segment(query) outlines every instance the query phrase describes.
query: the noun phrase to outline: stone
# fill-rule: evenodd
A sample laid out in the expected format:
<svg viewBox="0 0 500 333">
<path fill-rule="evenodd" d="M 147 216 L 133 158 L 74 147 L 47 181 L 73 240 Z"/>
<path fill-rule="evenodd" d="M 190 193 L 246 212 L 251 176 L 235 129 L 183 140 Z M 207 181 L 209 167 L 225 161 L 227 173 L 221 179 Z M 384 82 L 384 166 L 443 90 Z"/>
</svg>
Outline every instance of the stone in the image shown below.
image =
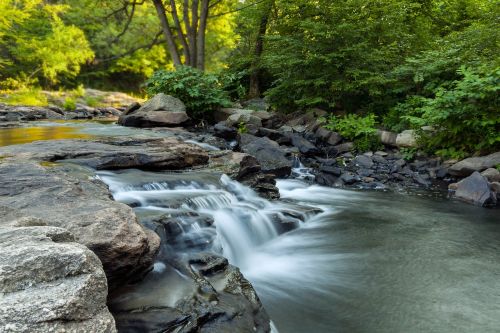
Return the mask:
<svg viewBox="0 0 500 333">
<path fill-rule="evenodd" d="M 262 98 L 255 98 L 242 102 L 242 106 L 248 109 L 259 111 L 265 111 L 269 110 L 270 107 L 268 103 Z"/>
<path fill-rule="evenodd" d="M 449 173 L 454 176 L 464 177 L 469 175 L 476 171 L 480 172 L 489 168 L 493 168 L 500 164 L 500 152 L 497 152 L 486 156 L 478 157 L 473 157 L 467 158 L 452 165 L 449 169 Z"/>
<path fill-rule="evenodd" d="M 292 162 L 286 158 L 286 152 L 280 148 L 279 144 L 265 137 L 260 138 L 249 135 L 240 135 L 240 148 L 242 152 L 249 154 L 255 157 L 261 166 L 262 171 L 265 173 L 271 173 L 278 177 L 287 177 L 291 172 Z"/>
<path fill-rule="evenodd" d="M 315 131 L 314 136 L 319 140 L 326 142 L 330 136 L 332 132 L 329 130 L 321 126 Z"/>
<path fill-rule="evenodd" d="M 349 172 L 346 173 L 343 173 L 340 178 L 343 182 L 343 183 L 347 185 L 351 185 L 355 183 L 360 181 L 360 177 Z"/>
<path fill-rule="evenodd" d="M 476 171 L 466 178 L 457 183 L 457 188 L 454 194 L 455 197 L 460 200 L 469 203 L 479 206 L 485 206 L 492 205 L 496 204 L 496 195 L 492 192 L 489 184 L 486 178 Z"/>
<path fill-rule="evenodd" d="M 224 122 L 218 122 L 214 127 L 214 135 L 221 138 L 228 140 L 233 140 L 237 138 L 237 134 L 238 134 L 237 130 L 233 127 L 230 127 L 226 126 Z"/>
<path fill-rule="evenodd" d="M 369 168 L 373 167 L 374 163 L 371 157 L 364 155 L 359 155 L 354 158 L 353 163 L 357 166 L 359 166 L 365 168 Z"/>
<path fill-rule="evenodd" d="M 306 139 L 300 135 L 298 134 L 288 134 L 287 137 L 290 138 L 292 145 L 298 148 L 301 154 L 303 154 L 307 156 L 312 156 L 317 154 L 320 152 L 318 148 Z"/>
<path fill-rule="evenodd" d="M 334 147 L 339 155 L 340 154 L 344 153 L 349 152 L 354 149 L 354 143 L 350 142 L 347 142 L 345 143 L 334 146 Z"/>
<path fill-rule="evenodd" d="M 258 129 L 257 136 L 262 137 L 267 137 L 272 140 L 274 140 L 276 141 L 281 139 L 284 138 L 284 134 L 281 132 L 277 130 L 270 129 L 262 127 Z"/>
<path fill-rule="evenodd" d="M 334 146 L 338 144 L 342 141 L 343 138 L 342 137 L 339 133 L 335 132 L 331 132 L 331 133 L 326 142 L 328 144 L 332 146 Z"/>
<path fill-rule="evenodd" d="M 187 114 L 185 105 L 178 99 L 172 96 L 161 93 L 156 95 L 139 108 L 126 114 L 121 115 L 118 121 L 119 125 L 134 127 L 176 127 L 187 123 L 190 119 Z"/>
<path fill-rule="evenodd" d="M 262 127 L 262 121 L 259 117 L 255 116 L 251 113 L 246 113 L 240 112 L 232 115 L 228 117 L 229 118 L 225 121 L 227 126 L 238 127 L 242 125 L 242 124 L 256 126 L 254 127 L 258 128 Z"/>
<path fill-rule="evenodd" d="M 141 104 L 137 102 L 135 102 L 127 106 L 125 110 L 124 110 L 122 114 L 125 115 L 131 114 L 132 113 L 136 111 L 141 108 Z"/>
<path fill-rule="evenodd" d="M 85 245 L 97 255 L 102 263 L 111 288 L 130 278 L 141 274 L 151 268 L 153 257 L 158 250 L 159 240 L 157 235 L 141 226 L 131 208 L 126 205 L 113 200 L 106 185 L 94 177 L 90 170 L 72 165 L 45 167 L 36 162 L 13 157 L 3 159 L 0 167 L 0 226 L 10 226 L 20 219 L 24 218 L 39 224 L 66 229 L 74 235 L 76 242 Z"/>
<path fill-rule="evenodd" d="M 396 140 L 396 146 L 398 147 L 413 148 L 418 147 L 417 142 L 417 136 L 415 131 L 413 130 L 405 130 L 397 135 Z"/>
<path fill-rule="evenodd" d="M 221 108 L 216 110 L 215 110 L 213 114 L 214 120 L 217 122 L 226 121 L 229 117 L 230 116 L 239 112 L 243 109 L 239 108 Z"/>
<path fill-rule="evenodd" d="M 41 161 L 62 161 L 74 163 L 100 170 L 135 168 L 147 170 L 175 170 L 208 163 L 208 154 L 199 147 L 195 145 L 181 142 L 175 138 L 151 139 L 115 138 L 117 139 L 107 139 L 100 142 L 87 140 L 72 140 L 40 141 L 22 145 L 5 146 L 0 148 L 0 155 L 17 155 L 21 157 Z"/>
<path fill-rule="evenodd" d="M 114 319 L 106 306 L 107 294 L 107 282 L 101 263 L 95 254 L 84 246 L 75 242 L 74 237 L 66 229 L 42 226 L 32 227 L 0 227 L 0 319 L 0 332 L 85 332 L 108 333 L 116 332 Z"/>
<path fill-rule="evenodd" d="M 500 182 L 500 172 L 498 169 L 494 168 L 489 168 L 484 171 L 480 174 L 487 178 L 489 182 Z"/>
<path fill-rule="evenodd" d="M 397 133 L 392 132 L 388 131 L 378 130 L 377 133 L 377 135 L 382 143 L 383 144 L 389 146 L 396 146 Z"/>
<path fill-rule="evenodd" d="M 320 165 L 319 171 L 322 171 L 320 172 L 331 174 L 338 177 L 339 176 L 342 174 L 342 169 L 338 167 L 330 166 L 326 165 L 322 165 L 321 167 Z"/>
</svg>

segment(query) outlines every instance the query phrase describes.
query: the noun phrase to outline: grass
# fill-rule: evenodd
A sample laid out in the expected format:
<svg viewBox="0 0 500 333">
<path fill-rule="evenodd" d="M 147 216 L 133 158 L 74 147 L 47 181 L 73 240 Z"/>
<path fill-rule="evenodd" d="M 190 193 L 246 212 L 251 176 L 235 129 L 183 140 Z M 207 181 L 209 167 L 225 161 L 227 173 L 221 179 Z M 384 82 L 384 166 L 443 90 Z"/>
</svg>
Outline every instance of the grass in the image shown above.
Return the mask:
<svg viewBox="0 0 500 333">
<path fill-rule="evenodd" d="M 38 106 L 48 106 L 48 101 L 46 96 L 40 89 L 30 88 L 15 90 L 8 90 L 0 91 L 0 103 L 4 103 L 10 105 L 15 105 Z"/>
</svg>

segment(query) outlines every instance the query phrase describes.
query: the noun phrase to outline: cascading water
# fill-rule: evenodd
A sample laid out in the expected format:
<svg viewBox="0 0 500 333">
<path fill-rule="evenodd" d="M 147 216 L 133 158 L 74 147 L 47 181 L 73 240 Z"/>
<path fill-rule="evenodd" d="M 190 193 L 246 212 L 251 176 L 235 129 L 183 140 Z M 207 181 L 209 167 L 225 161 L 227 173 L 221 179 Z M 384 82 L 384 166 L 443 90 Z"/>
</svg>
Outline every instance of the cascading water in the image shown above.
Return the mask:
<svg viewBox="0 0 500 333">
<path fill-rule="evenodd" d="M 276 326 L 282 332 L 431 332 L 495 332 L 500 324 L 498 317 L 500 300 L 498 296 L 500 269 L 491 263 L 499 260 L 498 241 L 500 233 L 497 210 L 484 210 L 439 199 L 387 193 L 328 188 L 308 183 L 307 178 L 277 180 L 281 200 L 271 202 L 261 198 L 248 188 L 226 177 L 209 173 L 151 173 L 131 170 L 122 172 L 99 172 L 99 177 L 108 184 L 115 198 L 132 206 L 143 223 L 166 216 L 170 219 L 166 225 L 163 237 L 169 240 L 169 251 L 180 253 L 207 251 L 221 253 L 240 269 L 253 285 Z M 179 274 L 158 262 L 148 284 L 136 290 L 135 306 L 171 305 L 195 287 Z M 307 175 L 308 170 L 298 163 L 293 170 Z"/>
</svg>

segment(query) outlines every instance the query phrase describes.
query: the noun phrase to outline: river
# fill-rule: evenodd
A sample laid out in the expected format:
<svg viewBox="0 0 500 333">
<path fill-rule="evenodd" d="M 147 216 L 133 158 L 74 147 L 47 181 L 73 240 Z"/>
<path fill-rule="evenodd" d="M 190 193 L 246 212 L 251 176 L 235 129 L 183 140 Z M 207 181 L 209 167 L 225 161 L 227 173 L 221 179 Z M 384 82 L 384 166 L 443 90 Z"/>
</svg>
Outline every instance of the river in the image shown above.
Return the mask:
<svg viewBox="0 0 500 333">
<path fill-rule="evenodd" d="M 397 193 L 378 191 L 357 191 L 322 187 L 297 179 L 278 180 L 281 200 L 273 202 L 257 197 L 251 190 L 225 176 L 211 172 L 154 173 L 135 170 L 117 172 L 101 171 L 97 176 L 108 184 L 116 200 L 132 205 L 141 221 L 145 223 L 152 217 L 167 213 L 192 212 L 209 217 L 215 221 L 214 225 L 204 225 L 197 220 L 185 219 L 181 226 L 182 232 L 173 239 L 168 251 L 188 251 L 209 250 L 223 254 L 233 264 L 239 267 L 255 288 L 272 320 L 276 330 L 282 333 L 337 332 L 500 332 L 500 211 L 475 207 L 446 199 L 442 194 L 429 192 Z M 158 259 L 153 272 L 131 292 L 117 301 L 124 304 L 172 306 L 192 285 Z M 149 131 L 131 130 L 112 125 L 71 123 L 72 133 L 77 137 L 138 134 L 163 136 Z M 293 225 L 295 229 L 284 234 L 277 220 Z M 51 127 L 65 127 L 59 123 Z"/>
</svg>

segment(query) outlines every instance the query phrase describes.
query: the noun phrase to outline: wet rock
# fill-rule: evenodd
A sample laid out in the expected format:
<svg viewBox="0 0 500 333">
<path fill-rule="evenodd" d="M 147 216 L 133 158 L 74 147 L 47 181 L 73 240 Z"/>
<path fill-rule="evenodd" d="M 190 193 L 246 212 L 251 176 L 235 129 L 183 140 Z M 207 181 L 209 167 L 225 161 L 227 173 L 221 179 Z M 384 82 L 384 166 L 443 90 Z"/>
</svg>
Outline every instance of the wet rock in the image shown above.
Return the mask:
<svg viewBox="0 0 500 333">
<path fill-rule="evenodd" d="M 156 95 L 139 108 L 126 114 L 122 114 L 117 122 L 123 126 L 138 127 L 174 127 L 186 124 L 191 119 L 187 116 L 185 105 L 178 99 L 174 97 L 161 93 Z"/>
<path fill-rule="evenodd" d="M 115 286 L 120 282 L 148 270 L 159 245 L 158 236 L 142 227 L 138 222 L 132 209 L 124 204 L 113 201 L 106 185 L 93 178 L 93 173 L 87 170 L 76 166 L 50 167 L 46 168 L 35 162 L 13 158 L 6 158 L 0 165 L 0 226 L 12 225 L 13 221 L 25 218 L 40 220 L 46 225 L 63 228 L 71 232 L 77 242 L 86 246 L 98 256 L 102 263 L 111 287 Z"/>
<path fill-rule="evenodd" d="M 63 117 L 60 113 L 53 110 L 49 108 L 43 107 L 12 106 L 0 104 L 0 121 L 8 122 L 31 121 L 47 119 L 63 119 Z"/>
<path fill-rule="evenodd" d="M 277 130 L 270 129 L 262 127 L 258 129 L 257 136 L 262 137 L 267 137 L 272 140 L 276 141 L 281 139 L 285 137 L 285 135 L 281 132 Z"/>
<path fill-rule="evenodd" d="M 244 184 L 250 187 L 258 193 L 262 197 L 266 198 L 270 200 L 275 200 L 280 198 L 279 190 L 276 186 L 275 175 L 273 174 L 255 174 L 251 176 L 247 176 L 239 180 Z"/>
<path fill-rule="evenodd" d="M 262 127 L 262 120 L 258 117 L 252 114 L 252 112 L 240 112 L 232 115 L 227 118 L 226 122 L 227 126 L 237 127 L 242 125 L 243 124 L 247 126 L 251 126 L 255 127 L 256 130 L 261 127 Z"/>
<path fill-rule="evenodd" d="M 342 169 L 338 167 L 330 166 L 326 165 L 322 165 L 319 169 L 320 171 L 324 173 L 331 174 L 338 177 L 339 176 L 342 174 Z"/>
<path fill-rule="evenodd" d="M 74 237 L 65 229 L 41 226 L 36 227 L 0 227 L 0 295 L 0 332 L 94 332 L 99 333 L 116 332 L 114 320 L 106 306 L 107 290 L 106 278 L 100 261 L 90 250 L 74 241 Z"/>
<path fill-rule="evenodd" d="M 328 139 L 327 139 L 326 143 L 330 145 L 334 146 L 338 144 L 342 141 L 343 138 L 342 137 L 339 133 L 335 132 L 332 132 Z"/>
<path fill-rule="evenodd" d="M 214 135 L 218 137 L 222 138 L 226 140 L 233 140 L 237 138 L 237 134 L 238 134 L 237 130 L 233 127 L 229 127 L 224 124 L 226 123 L 220 122 L 214 126 Z"/>
<path fill-rule="evenodd" d="M 345 172 L 347 173 L 343 173 L 340 178 L 343 182 L 343 183 L 347 185 L 351 185 L 355 183 L 360 181 L 360 177 L 349 172 Z"/>
<path fill-rule="evenodd" d="M 489 168 L 493 168 L 500 164 L 500 151 L 486 156 L 467 158 L 452 165 L 449 169 L 449 173 L 454 176 L 459 176 L 464 177 L 469 175 L 476 171 L 480 172 Z"/>
<path fill-rule="evenodd" d="M 492 191 L 488 182 L 487 179 L 478 172 L 474 172 L 473 174 L 457 183 L 456 188 L 455 194 L 454 194 L 457 199 L 479 206 L 485 206 L 492 205 L 496 204 L 496 196 Z"/>
<path fill-rule="evenodd" d="M 128 105 L 124 111 L 123 110 L 123 115 L 128 115 L 140 109 L 141 108 L 141 104 L 137 102 L 133 102 L 132 104 Z"/>
</svg>

